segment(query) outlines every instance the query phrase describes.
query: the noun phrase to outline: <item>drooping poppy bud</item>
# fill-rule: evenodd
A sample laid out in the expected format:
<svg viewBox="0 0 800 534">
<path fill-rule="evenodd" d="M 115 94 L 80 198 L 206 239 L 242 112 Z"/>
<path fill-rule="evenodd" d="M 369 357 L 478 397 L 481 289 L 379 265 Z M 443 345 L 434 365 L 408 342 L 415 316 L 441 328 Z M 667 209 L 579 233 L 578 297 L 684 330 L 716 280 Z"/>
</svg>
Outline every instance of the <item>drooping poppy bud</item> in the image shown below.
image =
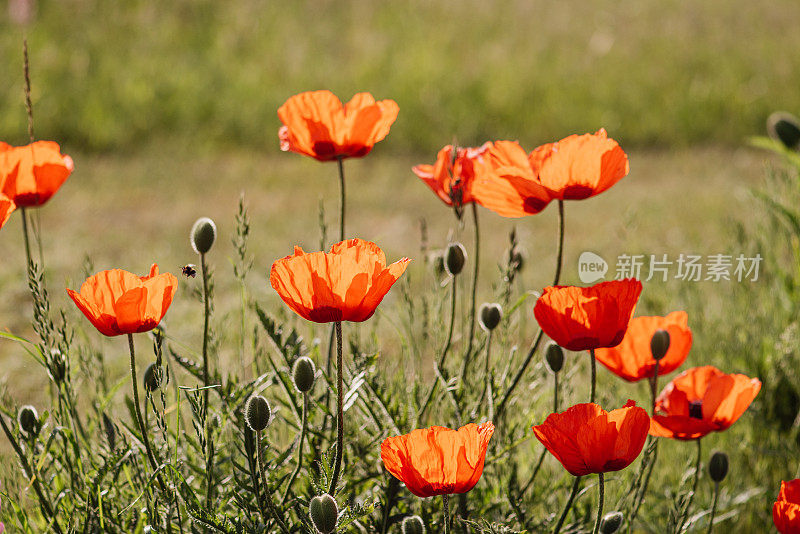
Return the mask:
<svg viewBox="0 0 800 534">
<path fill-rule="evenodd" d="M 257 395 L 252 395 L 245 404 L 244 414 L 246 423 L 250 429 L 256 432 L 264 430 L 269 425 L 271 414 L 271 409 L 269 403 L 263 396 Z"/>
<path fill-rule="evenodd" d="M 459 242 L 449 244 L 445 256 L 445 267 L 447 272 L 452 275 L 457 275 L 461 273 L 465 264 L 467 255 L 464 246 Z"/>
<path fill-rule="evenodd" d="M 34 406 L 30 405 L 26 405 L 21 407 L 18 413 L 18 423 L 21 431 L 30 437 L 32 437 L 38 434 L 40 423 L 38 413 Z"/>
<path fill-rule="evenodd" d="M 708 467 L 710 478 L 717 483 L 721 482 L 727 477 L 729 463 L 727 454 L 720 451 L 715 451 L 712 455 Z"/>
<path fill-rule="evenodd" d="M 329 534 L 335 531 L 336 525 L 338 521 L 338 515 L 339 511 L 337 501 L 327 493 L 322 495 L 313 497 L 309 506 L 309 513 L 315 527 L 320 534 Z"/>
<path fill-rule="evenodd" d="M 149 365 L 145 370 L 143 379 L 144 387 L 148 392 L 153 392 L 160 388 L 164 382 L 165 374 L 162 368 L 154 362 Z"/>
<path fill-rule="evenodd" d="M 796 117 L 789 113 L 785 112 L 774 112 L 768 117 L 767 124 L 768 135 L 773 139 L 780 142 L 787 148 L 795 150 L 800 148 L 800 122 Z"/>
<path fill-rule="evenodd" d="M 293 366 L 292 374 L 294 384 L 298 391 L 305 394 L 313 388 L 315 380 L 315 363 L 308 357 L 304 356 L 297 359 Z"/>
<path fill-rule="evenodd" d="M 559 372 L 563 367 L 564 358 L 563 349 L 557 344 L 551 341 L 546 350 L 545 360 L 550 371 L 555 374 Z"/>
<path fill-rule="evenodd" d="M 407 516 L 403 521 L 401 526 L 401 530 L 402 534 L 425 534 L 426 530 L 423 522 L 420 517 L 415 515 L 416 516 Z"/>
<path fill-rule="evenodd" d="M 657 361 L 662 359 L 666 355 L 670 345 L 670 335 L 668 331 L 659 328 L 652 336 L 650 346 L 653 359 Z"/>
<path fill-rule="evenodd" d="M 618 531 L 622 523 L 623 517 L 622 513 L 615 511 L 614 512 L 610 512 L 603 516 L 600 526 L 600 532 L 603 534 L 613 534 Z"/>
<path fill-rule="evenodd" d="M 215 241 L 217 232 L 215 223 L 210 218 L 202 217 L 195 222 L 192 228 L 190 238 L 191 245 L 195 252 L 199 254 L 204 254 L 210 251 Z"/>
<path fill-rule="evenodd" d="M 496 328 L 502 319 L 503 314 L 502 307 L 496 303 L 484 303 L 480 309 L 479 319 L 481 328 L 488 332 Z"/>
</svg>

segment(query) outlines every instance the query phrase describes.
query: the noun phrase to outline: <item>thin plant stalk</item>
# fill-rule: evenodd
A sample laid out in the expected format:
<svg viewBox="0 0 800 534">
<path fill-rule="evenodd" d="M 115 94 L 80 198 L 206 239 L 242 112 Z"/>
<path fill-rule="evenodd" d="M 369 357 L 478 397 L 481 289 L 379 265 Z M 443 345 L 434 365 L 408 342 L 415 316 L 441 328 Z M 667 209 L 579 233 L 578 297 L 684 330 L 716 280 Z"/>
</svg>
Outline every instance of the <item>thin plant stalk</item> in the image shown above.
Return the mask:
<svg viewBox="0 0 800 534">
<path fill-rule="evenodd" d="M 447 338 L 439 359 L 438 368 L 442 373 L 446 357 L 451 346 L 456 313 L 456 295 L 457 281 L 455 275 L 451 279 L 451 312 Z M 419 411 L 418 418 L 421 418 L 430 404 L 438 384 L 438 380 L 435 379 L 429 390 Z M 462 367 L 461 378 L 462 384 L 466 371 L 467 359 L 465 359 Z"/>
<path fill-rule="evenodd" d="M 214 469 L 212 433 L 213 429 L 208 414 L 209 409 L 210 379 L 208 351 L 209 337 L 210 301 L 208 287 L 208 277 L 205 253 L 200 253 L 201 272 L 203 288 L 204 318 L 202 355 L 203 359 L 204 397 L 206 424 L 206 435 L 208 455 L 206 462 L 206 483 L 207 481 L 206 502 L 207 507 L 210 511 L 213 495 L 213 473 Z"/>
<path fill-rule="evenodd" d="M 262 431 L 258 430 L 256 434 L 257 459 L 264 489 L 266 503 L 273 518 L 283 532 L 287 534 L 290 532 L 283 520 L 272 499 L 272 495 L 270 491 L 266 474 L 261 443 Z"/>
<path fill-rule="evenodd" d="M 599 483 L 598 487 L 599 493 L 598 507 L 596 520 L 593 531 L 593 534 L 598 534 L 601 525 L 604 503 L 604 473 L 600 472 L 598 475 L 599 479 Z"/>
<path fill-rule="evenodd" d="M 488 333 L 486 345 L 486 354 L 484 376 L 484 393 L 488 406 L 488 413 L 489 421 L 493 419 L 494 412 L 492 383 L 490 372 L 491 344 L 492 342 L 492 329 Z"/>
<path fill-rule="evenodd" d="M 548 450 L 544 447 L 540 454 L 539 458 L 530 478 L 523 487 L 519 495 L 524 495 L 525 493 L 533 483 L 537 476 Z M 559 401 L 558 392 L 559 388 L 558 381 L 558 373 L 553 373 L 554 378 L 553 383 L 554 394 L 553 397 L 553 413 L 559 413 Z"/>
<path fill-rule="evenodd" d="M 713 499 L 708 528 L 707 530 L 707 534 L 711 534 L 713 530 L 714 520 L 716 513 L 719 491 L 719 482 L 715 482 Z"/>
<path fill-rule="evenodd" d="M 340 473 L 343 455 L 344 441 L 343 391 L 343 365 L 342 336 L 341 321 L 335 322 L 335 328 L 337 344 L 337 443 L 334 469 L 328 493 L 334 496 Z"/>
<path fill-rule="evenodd" d="M 702 447 L 702 442 L 701 438 L 696 439 L 697 445 L 697 453 L 695 465 L 695 472 L 692 490 L 689 496 L 687 505 L 682 515 L 678 530 L 678 532 L 682 531 L 689 516 L 689 513 L 697 490 L 700 474 Z"/>
<path fill-rule="evenodd" d="M 474 232 L 474 257 L 473 276 L 471 293 L 470 316 L 470 327 L 468 339 L 468 344 L 465 356 L 465 361 L 469 359 L 472 353 L 476 319 L 476 298 L 480 259 L 480 237 L 477 204 L 474 200 L 471 204 L 472 209 Z"/>
<path fill-rule="evenodd" d="M 443 530 L 444 534 L 450 534 L 450 521 L 449 498 L 449 494 L 443 494 L 443 520 L 444 526 Z"/>
<path fill-rule="evenodd" d="M 565 521 L 569 511 L 573 503 L 574 499 L 578 492 L 580 484 L 581 477 L 575 477 L 575 479 L 568 498 L 564 508 L 558 522 L 553 530 L 553 534 L 558 534 L 561 530 Z"/>
<path fill-rule="evenodd" d="M 308 394 L 303 392 L 303 403 L 302 410 L 301 425 L 298 443 L 297 464 L 288 481 L 283 498 L 283 502 L 285 503 L 292 486 L 298 475 L 301 469 L 303 460 L 303 449 L 307 423 L 308 401 Z"/>
<path fill-rule="evenodd" d="M 346 197 L 345 180 L 343 164 L 343 158 L 338 156 L 337 160 L 340 188 L 340 241 L 344 241 L 345 237 L 345 226 L 346 204 Z"/>
<path fill-rule="evenodd" d="M 589 403 L 594 403 L 596 396 L 596 362 L 595 349 L 591 348 L 589 352 L 590 352 L 591 380 L 590 399 Z"/>
</svg>

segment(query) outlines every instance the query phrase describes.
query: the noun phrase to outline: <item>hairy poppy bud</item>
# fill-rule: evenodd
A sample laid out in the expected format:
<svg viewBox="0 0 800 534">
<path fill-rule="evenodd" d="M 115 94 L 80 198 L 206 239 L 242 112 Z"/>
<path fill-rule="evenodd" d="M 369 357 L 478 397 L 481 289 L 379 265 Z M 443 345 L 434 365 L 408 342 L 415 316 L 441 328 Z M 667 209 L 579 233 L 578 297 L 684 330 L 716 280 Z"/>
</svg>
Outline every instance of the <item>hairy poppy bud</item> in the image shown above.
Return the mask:
<svg viewBox="0 0 800 534">
<path fill-rule="evenodd" d="M 21 407 L 18 413 L 18 422 L 20 430 L 29 436 L 33 436 L 38 434 L 40 423 L 38 413 L 34 406 L 26 405 Z"/>
<path fill-rule="evenodd" d="M 708 467 L 710 478 L 717 483 L 721 482 L 727 477 L 729 463 L 727 454 L 716 450 L 712 455 Z"/>
<path fill-rule="evenodd" d="M 768 135 L 773 139 L 780 142 L 786 147 L 790 149 L 796 149 L 800 148 L 800 121 L 792 115 L 786 112 L 774 112 L 768 117 L 767 124 Z"/>
<path fill-rule="evenodd" d="M 553 342 L 552 342 L 547 346 L 545 358 L 548 368 L 553 374 L 560 372 L 563 366 L 564 358 L 563 350 L 560 346 Z"/>
<path fill-rule="evenodd" d="M 452 275 L 458 275 L 463 269 L 466 259 L 466 250 L 462 244 L 457 242 L 449 244 L 445 256 L 445 267 L 448 273 Z"/>
<path fill-rule="evenodd" d="M 502 307 L 496 303 L 484 303 L 481 307 L 479 317 L 481 327 L 488 332 L 497 327 L 501 320 L 503 315 Z"/>
<path fill-rule="evenodd" d="M 297 359 L 293 365 L 292 374 L 295 387 L 302 393 L 306 393 L 312 389 L 315 381 L 315 366 L 313 361 L 308 357 L 304 356 Z"/>
<path fill-rule="evenodd" d="M 147 391 L 152 392 L 160 388 L 164 382 L 165 374 L 163 369 L 155 363 L 152 363 L 146 368 L 143 379 L 144 387 Z"/>
<path fill-rule="evenodd" d="M 202 217 L 195 222 L 191 231 L 190 240 L 192 247 L 197 254 L 206 254 L 212 247 L 215 241 L 217 232 L 215 223 L 210 218 Z"/>
<path fill-rule="evenodd" d="M 246 423 L 251 430 L 256 431 L 262 431 L 267 427 L 270 421 L 271 413 L 271 409 L 269 403 L 263 396 L 257 395 L 252 395 L 246 402 L 244 411 Z"/>
<path fill-rule="evenodd" d="M 402 534 L 425 534 L 426 530 L 423 522 L 420 517 L 415 515 L 416 516 L 407 516 L 403 521 L 401 526 L 401 530 Z"/>
<path fill-rule="evenodd" d="M 655 360 L 661 360 L 666 354 L 670 345 L 670 335 L 666 330 L 660 329 L 655 332 L 652 337 L 650 346 L 652 355 Z"/>
<path fill-rule="evenodd" d="M 56 349 L 52 349 L 49 370 L 51 376 L 56 383 L 61 383 L 66 376 L 67 365 L 66 364 L 66 360 L 60 350 Z"/>
<path fill-rule="evenodd" d="M 622 513 L 616 511 L 614 512 L 610 512 L 603 516 L 600 527 L 600 532 L 603 534 L 612 534 L 618 531 L 622 523 L 623 517 Z"/>
<path fill-rule="evenodd" d="M 317 530 L 321 534 L 330 534 L 335 530 L 338 519 L 338 506 L 334 498 L 328 494 L 324 494 L 321 496 L 316 496 L 310 501 L 309 511 L 312 521 Z"/>
</svg>

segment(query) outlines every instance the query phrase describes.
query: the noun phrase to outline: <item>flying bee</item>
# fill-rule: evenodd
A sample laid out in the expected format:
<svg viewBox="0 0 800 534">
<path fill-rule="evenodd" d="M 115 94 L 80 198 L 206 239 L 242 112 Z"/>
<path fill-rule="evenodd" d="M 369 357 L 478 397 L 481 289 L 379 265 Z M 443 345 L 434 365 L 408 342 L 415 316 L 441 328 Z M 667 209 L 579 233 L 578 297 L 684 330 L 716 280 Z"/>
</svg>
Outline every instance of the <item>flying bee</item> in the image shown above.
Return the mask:
<svg viewBox="0 0 800 534">
<path fill-rule="evenodd" d="M 188 278 L 189 277 L 195 278 L 196 274 L 197 274 L 196 267 L 194 264 L 188 264 L 182 267 L 182 274 Z"/>
</svg>

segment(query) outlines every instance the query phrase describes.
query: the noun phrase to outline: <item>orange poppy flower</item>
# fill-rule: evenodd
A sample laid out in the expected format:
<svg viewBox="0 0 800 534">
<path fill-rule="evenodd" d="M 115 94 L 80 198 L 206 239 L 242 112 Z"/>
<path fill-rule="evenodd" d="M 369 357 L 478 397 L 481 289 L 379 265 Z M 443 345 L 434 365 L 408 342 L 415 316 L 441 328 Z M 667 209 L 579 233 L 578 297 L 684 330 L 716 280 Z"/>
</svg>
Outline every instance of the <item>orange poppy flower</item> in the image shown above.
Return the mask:
<svg viewBox="0 0 800 534">
<path fill-rule="evenodd" d="M 156 327 L 162 319 L 171 303 L 178 284 L 176 277 L 170 273 L 159 274 L 158 266 L 153 263 L 149 275 L 141 277 L 120 269 L 102 271 L 88 278 L 82 285 L 79 293 L 67 288 L 69 295 L 81 311 L 100 332 L 107 336 L 114 336 L 149 331 Z"/>
<path fill-rule="evenodd" d="M 649 416 L 643 408 L 636 406 L 634 401 L 628 400 L 624 407 L 607 412 L 594 402 L 575 405 L 563 412 L 550 414 L 542 424 L 533 427 L 535 436 L 573 476 L 582 476 L 592 473 L 602 473 L 624 469 L 638 457 L 646 440 L 649 424 Z"/>
<path fill-rule="evenodd" d="M 615 347 L 597 349 L 595 354 L 598 361 L 615 374 L 628 381 L 634 382 L 653 376 L 656 362 L 653 358 L 650 344 L 654 333 L 659 330 L 668 331 L 670 340 L 669 348 L 664 356 L 659 362 L 658 376 L 666 375 L 681 366 L 686 359 L 692 345 L 692 333 L 687 324 L 688 316 L 685 311 L 675 311 L 665 317 L 655 316 L 645 316 L 633 318 L 621 343 Z"/>
<path fill-rule="evenodd" d="M 781 488 L 777 499 L 773 506 L 773 519 L 775 526 L 780 534 L 800 534 L 800 479 L 796 479 L 787 482 L 781 481 Z"/>
<path fill-rule="evenodd" d="M 74 168 L 73 160 L 68 155 L 61 155 L 59 144 L 49 141 L 38 141 L 28 145 L 16 147 L 0 142 L 0 181 L 2 193 L 15 203 L 17 207 L 34 207 L 43 205 L 53 196 L 72 172 Z"/>
<path fill-rule="evenodd" d="M 374 144 L 385 138 L 399 111 L 398 105 L 392 100 L 376 101 L 370 93 L 358 93 L 345 105 L 329 90 L 303 92 L 290 98 L 278 109 L 278 115 L 283 125 L 279 131 L 282 151 L 291 151 L 310 156 L 320 161 L 326 161 L 350 157 L 362 157 L 370 152 Z"/>
<path fill-rule="evenodd" d="M 521 217 L 538 213 L 544 209 L 552 198 L 551 192 L 538 181 L 530 165 L 525 152 L 517 142 L 507 141 L 496 141 L 488 144 L 485 155 L 486 164 L 479 169 L 472 187 L 473 196 L 478 203 L 504 217 Z"/>
<path fill-rule="evenodd" d="M 294 254 L 274 262 L 271 269 L 270 283 L 287 305 L 300 316 L 310 321 L 319 323 L 345 321 L 361 322 L 370 318 L 385 295 L 394 283 L 404 272 L 410 260 L 405 258 L 387 266 L 384 253 L 376 244 L 359 239 L 351 239 L 333 245 L 329 253 L 320 252 L 306 253 L 299 247 L 295 247 Z"/>
<path fill-rule="evenodd" d="M 446 204 L 457 209 L 474 201 L 471 190 L 476 168 L 483 164 L 484 154 L 490 143 L 487 143 L 479 147 L 458 147 L 454 159 L 453 154 L 453 145 L 447 145 L 438 152 L 435 165 L 423 164 L 412 167 L 413 172 L 426 183 L 437 196 Z"/>
<path fill-rule="evenodd" d="M 642 289 L 640 280 L 629 278 L 604 282 L 589 287 L 565 286 L 556 286 L 546 287 L 534 306 L 534 314 L 542 330 L 559 345 L 571 351 L 578 351 L 616 346 L 622 341 Z"/>
<path fill-rule="evenodd" d="M 494 431 L 494 426 L 490 421 L 479 425 L 470 423 L 457 430 L 436 426 L 426 429 L 417 429 L 408 434 L 385 439 L 381 445 L 381 457 L 387 470 L 396 478 L 404 483 L 413 494 L 422 497 L 469 492 L 477 483 L 483 472 L 485 457 L 489 441 Z"/>
<path fill-rule="evenodd" d="M 551 190 L 553 197 L 563 200 L 580 200 L 596 195 L 606 190 L 629 173 L 628 157 L 615 140 L 608 138 L 606 131 L 601 129 L 594 134 L 572 135 L 554 143 L 545 144 L 533 150 L 529 156 L 529 161 L 534 173 L 542 185 Z"/>
<path fill-rule="evenodd" d="M 660 437 L 667 437 L 680 440 L 691 440 L 700 438 L 713 431 L 721 431 L 730 427 L 745 412 L 760 390 L 762 384 L 758 379 L 739 374 L 726 374 L 712 366 L 705 366 L 690 369 L 675 377 L 664 389 L 656 399 L 655 413 L 651 421 L 650 434 Z"/>
<path fill-rule="evenodd" d="M 14 210 L 16 206 L 13 201 L 6 197 L 0 194 L 0 228 L 2 228 L 9 218 L 11 214 Z"/>
</svg>

